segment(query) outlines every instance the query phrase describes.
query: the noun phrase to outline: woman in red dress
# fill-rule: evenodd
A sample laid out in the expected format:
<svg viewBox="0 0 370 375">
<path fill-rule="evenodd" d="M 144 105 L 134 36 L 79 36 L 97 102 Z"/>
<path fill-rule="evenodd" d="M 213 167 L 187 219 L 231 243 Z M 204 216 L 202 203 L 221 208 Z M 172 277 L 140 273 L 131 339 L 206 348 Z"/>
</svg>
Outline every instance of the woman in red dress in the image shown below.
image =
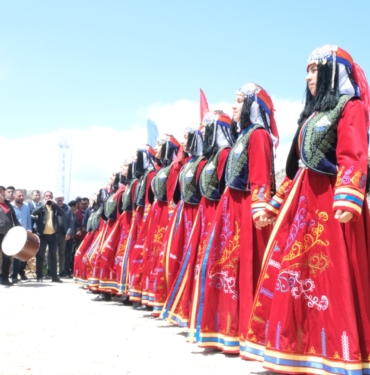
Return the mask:
<svg viewBox="0 0 370 375">
<path fill-rule="evenodd" d="M 286 169 L 287 177 L 277 194 L 267 207 L 267 212 L 261 221 L 269 222 L 277 214 L 276 222 L 266 250 L 264 262 L 241 351 L 244 358 L 261 360 L 265 368 L 284 373 L 331 374 L 370 374 L 370 219 L 365 195 L 368 170 L 368 125 L 369 91 L 364 74 L 348 53 L 334 45 L 324 45 L 310 55 L 307 67 L 307 92 L 305 106 L 298 122 L 299 126 L 288 157 Z"/>
<path fill-rule="evenodd" d="M 168 225 L 163 238 L 162 245 L 159 255 L 158 262 L 161 266 L 157 268 L 157 272 L 153 276 L 152 281 L 156 286 L 153 303 L 154 307 L 152 315 L 158 317 L 166 301 L 168 292 L 171 288 L 174 280 L 177 275 L 180 263 L 182 259 L 184 249 L 187 245 L 198 208 L 200 199 L 197 189 L 197 181 L 200 173 L 206 161 L 202 154 L 203 148 L 203 142 L 201 133 L 199 129 L 199 124 L 191 124 L 185 129 L 184 136 L 181 146 L 189 158 L 182 168 L 180 173 L 174 196 L 174 203 L 176 206 Z"/>
<path fill-rule="evenodd" d="M 134 282 L 134 276 L 138 271 L 142 263 L 142 259 L 141 252 L 137 253 L 133 251 L 139 234 L 144 223 L 148 212 L 154 199 L 150 186 L 151 182 L 155 175 L 155 151 L 150 145 L 146 145 L 138 149 L 137 154 L 137 158 L 135 172 L 136 176 L 139 180 L 136 186 L 133 204 L 135 210 L 132 216 L 131 223 L 128 222 L 122 229 L 121 236 L 115 262 L 115 268 L 117 276 L 117 294 L 127 296 L 129 292 L 129 276 L 132 276 L 131 281 Z M 127 225 L 129 230 L 126 230 Z"/>
<path fill-rule="evenodd" d="M 154 300 L 156 289 L 156 275 L 161 267 L 158 261 L 164 235 L 169 221 L 174 209 L 174 205 L 173 200 L 175 188 L 180 170 L 183 164 L 183 152 L 179 143 L 173 136 L 167 135 L 163 135 L 158 138 L 156 149 L 156 158 L 161 161 L 162 167 L 156 174 L 152 181 L 152 187 L 156 200 L 151 208 L 147 221 L 148 229 L 143 247 L 144 258 L 144 262 L 142 270 L 141 297 L 142 309 L 146 306 L 154 306 Z"/>
<path fill-rule="evenodd" d="M 253 302 L 254 293 L 262 262 L 263 252 L 266 246 L 270 232 L 269 228 L 259 229 L 259 218 L 270 198 L 271 190 L 274 190 L 273 141 L 278 136 L 273 114 L 273 103 L 264 89 L 254 84 L 246 84 L 237 92 L 235 102 L 233 106 L 235 127 L 239 136 L 229 153 L 226 169 L 226 188 L 219 202 L 214 222 L 211 227 L 197 281 L 189 328 L 189 336 L 195 338 L 201 347 L 214 347 L 228 353 L 239 353 L 240 338 L 246 328 L 246 324 Z"/>
<path fill-rule="evenodd" d="M 204 167 L 200 172 L 197 188 L 201 195 L 201 199 L 189 240 L 181 263 L 179 266 L 179 272 L 166 301 L 161 317 L 172 323 L 182 326 L 187 326 L 191 309 L 193 297 L 195 280 L 197 279 L 204 248 L 204 243 L 207 237 L 211 223 L 214 219 L 218 202 L 223 192 L 224 184 L 224 170 L 229 152 L 233 142 L 231 134 L 231 119 L 220 111 L 207 113 L 203 122 L 202 131 L 204 139 L 203 154 L 207 161 Z"/>
<path fill-rule="evenodd" d="M 93 207 L 93 211 L 91 214 L 87 223 L 87 234 L 76 252 L 74 259 L 74 278 L 75 282 L 84 286 L 86 288 L 88 283 L 87 260 L 87 255 L 90 251 L 100 234 L 101 228 L 103 227 L 104 223 L 101 218 L 103 209 L 102 205 L 107 195 L 106 189 L 101 189 L 98 194 L 96 203 Z"/>
</svg>

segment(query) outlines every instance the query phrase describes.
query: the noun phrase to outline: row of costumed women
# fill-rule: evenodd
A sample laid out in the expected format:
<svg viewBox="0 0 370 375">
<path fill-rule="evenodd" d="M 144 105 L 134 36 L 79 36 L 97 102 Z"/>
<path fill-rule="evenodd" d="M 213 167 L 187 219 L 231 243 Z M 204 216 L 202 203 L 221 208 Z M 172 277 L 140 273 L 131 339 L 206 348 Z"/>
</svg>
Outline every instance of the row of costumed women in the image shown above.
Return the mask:
<svg viewBox="0 0 370 375">
<path fill-rule="evenodd" d="M 368 163 L 369 89 L 363 72 L 347 52 L 333 45 L 325 45 L 310 55 L 307 67 L 307 96 L 287 162 L 285 179 L 276 192 L 274 170 L 274 155 L 279 139 L 272 100 L 258 84 L 247 84 L 237 91 L 233 111 L 233 119 L 221 111 L 208 112 L 201 125 L 189 125 L 184 131 L 184 138 L 180 143 L 171 135 L 160 135 L 155 149 L 147 145 L 138 149 L 136 160 L 126 162 L 120 185 L 90 217 L 88 234 L 76 253 L 74 272 L 75 280 L 94 291 L 127 296 L 137 309 L 152 309 L 152 315 L 186 328 L 188 340 L 204 347 L 218 348 L 226 353 L 235 353 L 246 359 L 263 361 L 264 367 L 278 372 L 323 374 L 328 373 L 353 374 L 370 374 L 370 220 L 366 200 Z"/>
</svg>

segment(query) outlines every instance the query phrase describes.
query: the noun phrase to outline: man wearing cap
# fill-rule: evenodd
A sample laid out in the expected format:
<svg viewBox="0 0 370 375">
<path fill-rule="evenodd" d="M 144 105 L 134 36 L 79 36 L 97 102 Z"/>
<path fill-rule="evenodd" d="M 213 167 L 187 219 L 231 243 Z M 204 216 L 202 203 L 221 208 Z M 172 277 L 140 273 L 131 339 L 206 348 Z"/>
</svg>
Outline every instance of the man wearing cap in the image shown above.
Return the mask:
<svg viewBox="0 0 370 375">
<path fill-rule="evenodd" d="M 64 203 L 64 196 L 62 192 L 57 192 L 55 195 L 56 202 L 59 207 L 64 211 L 64 216 L 58 216 L 58 228 L 56 233 L 58 250 L 59 270 L 59 276 L 62 277 L 68 276 L 65 269 L 65 257 L 66 241 L 70 240 L 72 236 L 73 238 L 75 227 L 74 229 L 75 223 L 74 216 L 71 209 L 68 205 Z M 49 260 L 49 269 L 51 269 L 51 264 Z"/>
<path fill-rule="evenodd" d="M 62 282 L 57 275 L 57 236 L 56 234 L 58 230 L 59 222 L 58 216 L 64 216 L 64 210 L 58 206 L 53 199 L 53 193 L 47 190 L 44 194 L 43 204 L 37 208 L 33 210 L 32 215 L 37 216 L 36 226 L 37 224 L 37 233 L 40 239 L 40 247 L 36 257 L 36 267 L 37 281 L 42 283 L 43 273 L 43 264 L 47 245 L 49 249 L 49 256 L 51 260 L 51 264 L 50 268 L 52 280 L 54 282 Z"/>
<path fill-rule="evenodd" d="M 15 226 L 19 226 L 20 224 L 15 214 L 14 209 L 10 202 L 5 199 L 5 187 L 0 185 L 0 245 L 2 256 L 2 265 L 1 269 L 2 273 L 2 279 L 1 284 L 5 286 L 9 286 L 13 285 L 9 281 L 9 274 L 11 262 L 11 257 L 5 254 L 2 250 L 2 243 L 5 236 L 10 229 Z"/>
</svg>

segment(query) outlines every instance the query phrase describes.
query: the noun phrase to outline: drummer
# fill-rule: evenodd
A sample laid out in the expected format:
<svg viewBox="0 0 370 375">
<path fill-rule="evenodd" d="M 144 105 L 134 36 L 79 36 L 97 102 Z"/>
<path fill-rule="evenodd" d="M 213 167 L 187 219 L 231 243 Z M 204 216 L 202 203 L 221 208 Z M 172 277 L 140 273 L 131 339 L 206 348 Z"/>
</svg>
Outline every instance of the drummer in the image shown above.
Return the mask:
<svg viewBox="0 0 370 375">
<path fill-rule="evenodd" d="M 15 213 L 14 209 L 10 202 L 5 199 L 5 190 L 6 190 L 4 186 L 0 186 L 0 245 L 2 256 L 2 264 L 1 268 L 2 274 L 1 284 L 5 286 L 9 286 L 14 285 L 9 282 L 9 274 L 11 262 L 11 257 L 5 254 L 2 250 L 2 243 L 4 238 L 7 233 L 12 227 L 21 225 L 18 220 Z"/>
<path fill-rule="evenodd" d="M 31 216 L 29 207 L 24 203 L 24 192 L 20 189 L 16 189 L 14 193 L 14 201 L 10 204 L 12 204 L 16 215 L 18 220 L 25 230 L 32 231 Z M 28 280 L 25 274 L 25 270 L 27 262 L 14 258 L 13 267 L 13 272 L 11 276 L 13 284 L 18 282 L 18 274 L 23 282 Z"/>
</svg>

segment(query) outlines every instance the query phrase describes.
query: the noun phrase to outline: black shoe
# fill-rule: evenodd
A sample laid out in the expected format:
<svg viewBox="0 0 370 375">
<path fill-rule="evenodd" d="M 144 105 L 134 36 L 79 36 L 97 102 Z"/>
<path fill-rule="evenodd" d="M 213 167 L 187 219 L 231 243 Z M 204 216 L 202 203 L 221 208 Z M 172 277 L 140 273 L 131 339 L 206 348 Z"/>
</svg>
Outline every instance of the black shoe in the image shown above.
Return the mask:
<svg viewBox="0 0 370 375">
<path fill-rule="evenodd" d="M 63 283 L 63 281 L 59 278 L 54 278 L 53 277 L 52 282 Z"/>
<path fill-rule="evenodd" d="M 94 301 L 111 301 L 112 299 L 111 294 L 109 293 L 101 293 L 96 297 L 91 300 Z"/>
<path fill-rule="evenodd" d="M 15 284 L 19 282 L 18 278 L 12 278 L 12 283 Z"/>
<path fill-rule="evenodd" d="M 3 278 L 1 282 L 1 285 L 6 286 L 12 286 L 14 285 L 10 282 L 9 282 L 8 278 Z"/>
<path fill-rule="evenodd" d="M 43 282 L 43 279 L 41 278 L 37 278 L 37 282 Z"/>
<path fill-rule="evenodd" d="M 59 277 L 67 277 L 67 274 L 64 272 L 63 272 L 59 274 Z"/>
<path fill-rule="evenodd" d="M 153 307 L 152 306 L 142 305 L 140 306 L 135 309 L 142 311 L 152 311 L 153 309 Z"/>
<path fill-rule="evenodd" d="M 24 275 L 21 276 L 21 281 L 28 281 L 29 280 L 28 277 L 27 277 Z"/>
</svg>

